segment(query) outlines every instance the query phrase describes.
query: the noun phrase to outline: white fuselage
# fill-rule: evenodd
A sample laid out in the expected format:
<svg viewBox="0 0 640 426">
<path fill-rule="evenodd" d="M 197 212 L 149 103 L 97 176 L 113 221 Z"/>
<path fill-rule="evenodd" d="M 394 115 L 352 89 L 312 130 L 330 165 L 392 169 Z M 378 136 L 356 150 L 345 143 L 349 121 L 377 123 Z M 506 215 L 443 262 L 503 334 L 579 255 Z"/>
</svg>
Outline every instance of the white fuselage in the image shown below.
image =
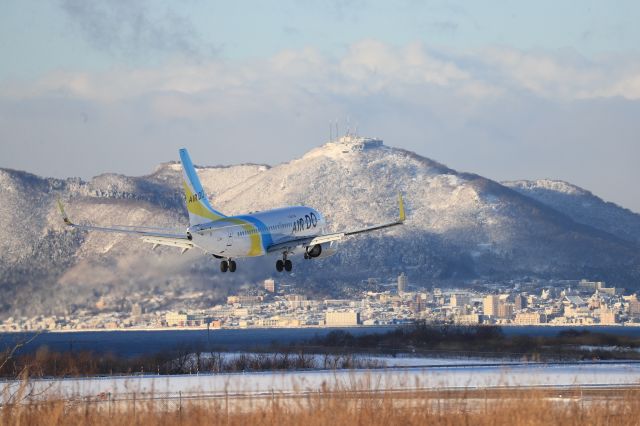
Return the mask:
<svg viewBox="0 0 640 426">
<path fill-rule="evenodd" d="M 308 207 L 296 206 L 243 215 L 223 218 L 206 224 L 191 226 L 188 231 L 194 245 L 209 253 L 219 256 L 229 258 L 251 257 L 265 255 L 268 247 L 274 245 L 297 239 L 316 236 L 323 233 L 326 224 L 324 218 L 317 210 Z"/>
</svg>

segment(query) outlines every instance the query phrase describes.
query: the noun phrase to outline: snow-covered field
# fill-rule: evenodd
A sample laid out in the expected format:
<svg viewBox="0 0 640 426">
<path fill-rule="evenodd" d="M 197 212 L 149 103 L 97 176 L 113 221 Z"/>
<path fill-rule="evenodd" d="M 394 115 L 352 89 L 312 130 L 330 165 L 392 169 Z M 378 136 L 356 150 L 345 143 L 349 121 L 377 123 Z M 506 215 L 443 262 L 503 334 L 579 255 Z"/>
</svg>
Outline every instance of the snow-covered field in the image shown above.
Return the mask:
<svg viewBox="0 0 640 426">
<path fill-rule="evenodd" d="M 271 372 L 169 376 L 132 376 L 100 378 L 35 380 L 27 388 L 36 398 L 59 397 L 72 399 L 79 398 L 99 398 L 107 395 L 123 398 L 135 394 L 140 397 L 151 394 L 156 398 L 182 396 L 225 396 L 298 395 L 328 389 L 369 391 L 396 390 L 483 389 L 506 387 L 610 387 L 640 385 L 640 364 L 627 363 L 556 365 L 532 364 L 508 364 L 498 365 L 474 363 L 462 366 L 457 360 L 449 366 L 444 365 L 444 360 L 439 360 L 442 365 L 435 367 L 396 367 L 384 369 L 362 370 Z M 0 400 L 15 391 L 21 384 L 14 382 L 0 383 L 0 390 L 4 389 Z M 418 360 L 405 358 L 407 366 Z M 421 364 L 426 364 L 422 357 Z"/>
</svg>

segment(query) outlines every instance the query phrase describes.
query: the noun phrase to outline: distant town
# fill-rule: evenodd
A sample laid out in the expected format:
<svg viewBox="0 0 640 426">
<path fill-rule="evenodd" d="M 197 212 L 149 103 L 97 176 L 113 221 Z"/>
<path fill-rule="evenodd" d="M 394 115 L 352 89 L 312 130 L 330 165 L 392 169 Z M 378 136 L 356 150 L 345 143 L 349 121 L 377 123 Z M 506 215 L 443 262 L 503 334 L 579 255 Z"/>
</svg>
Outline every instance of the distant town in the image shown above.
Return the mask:
<svg viewBox="0 0 640 426">
<path fill-rule="evenodd" d="M 623 289 L 608 286 L 601 281 L 573 280 L 496 284 L 484 283 L 481 291 L 475 286 L 473 290 L 432 288 L 428 291 L 411 286 L 404 272 L 396 280 L 381 284 L 371 277 L 368 284 L 384 291 L 363 291 L 358 298 L 313 300 L 280 286 L 272 278 L 243 293 L 228 296 L 226 302 L 206 309 L 162 309 L 167 296 L 147 296 L 136 294 L 135 302 L 124 308 L 123 301 L 103 297 L 90 309 L 78 309 L 74 313 L 60 316 L 12 317 L 0 322 L 0 332 L 11 332 L 45 330 L 50 331 L 190 328 L 191 329 L 298 327 L 343 327 L 399 325 L 421 320 L 427 323 L 473 325 L 485 324 L 510 325 L 621 325 L 640 326 L 640 302 L 636 294 L 625 295 Z M 190 301 L 205 298 L 204 292 L 181 294 L 172 304 L 188 306 Z"/>
</svg>

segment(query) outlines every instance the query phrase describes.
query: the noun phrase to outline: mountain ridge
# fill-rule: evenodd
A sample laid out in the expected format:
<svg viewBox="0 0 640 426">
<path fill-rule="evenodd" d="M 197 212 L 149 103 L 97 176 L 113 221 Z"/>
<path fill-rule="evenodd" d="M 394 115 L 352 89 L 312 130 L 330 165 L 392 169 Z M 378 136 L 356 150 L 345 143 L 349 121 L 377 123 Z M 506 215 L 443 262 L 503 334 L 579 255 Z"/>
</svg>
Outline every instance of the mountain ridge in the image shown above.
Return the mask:
<svg viewBox="0 0 640 426">
<path fill-rule="evenodd" d="M 596 228 L 604 230 L 623 239 L 640 243 L 640 214 L 611 202 L 607 202 L 585 189 L 561 180 L 539 179 L 537 180 L 519 180 L 501 182 L 506 186 L 552 207 L 566 214 L 578 223 L 583 223 Z"/>
<path fill-rule="evenodd" d="M 580 201 L 596 202 L 588 192 L 573 191 L 574 203 L 563 204 L 563 197 L 532 191 L 541 185 L 507 182 L 503 184 L 475 174 L 459 172 L 433 160 L 399 148 L 330 142 L 291 161 L 273 166 L 254 164 L 196 168 L 214 207 L 230 215 L 303 203 L 324 212 L 330 224 L 330 231 L 366 226 L 397 217 L 396 192 L 405 192 L 408 219 L 405 226 L 345 242 L 336 256 L 318 261 L 295 259 L 293 275 L 275 275 L 272 258 L 240 260 L 238 273 L 222 275 L 210 258 L 192 251 L 181 257 L 177 251 L 166 247 L 153 251 L 136 237 L 71 231 L 63 226 L 55 206 L 57 196 L 65 200 L 67 211 L 74 221 L 107 224 L 162 226 L 184 231 L 188 222 L 180 184 L 181 170 L 178 162 L 161 163 L 148 175 L 133 177 L 107 173 L 86 181 L 76 178 L 62 179 L 42 178 L 29 173 L 0 168 L 0 297 L 9 301 L 0 307 L 0 314 L 67 310 L 92 303 L 103 294 L 127 294 L 131 292 L 206 289 L 212 302 L 221 299 L 232 286 L 246 286 L 270 276 L 328 294 L 347 290 L 343 283 L 354 283 L 371 276 L 386 279 L 406 270 L 415 284 L 427 286 L 444 284 L 461 285 L 470 280 L 500 280 L 536 278 L 601 279 L 634 289 L 640 282 L 640 243 L 609 223 L 624 208 L 603 201 L 590 219 L 588 209 L 577 210 Z M 625 218 L 632 227 L 640 224 L 632 212 Z M 30 273 L 30 259 L 39 264 Z M 14 230 L 23 230 L 19 237 Z"/>
</svg>

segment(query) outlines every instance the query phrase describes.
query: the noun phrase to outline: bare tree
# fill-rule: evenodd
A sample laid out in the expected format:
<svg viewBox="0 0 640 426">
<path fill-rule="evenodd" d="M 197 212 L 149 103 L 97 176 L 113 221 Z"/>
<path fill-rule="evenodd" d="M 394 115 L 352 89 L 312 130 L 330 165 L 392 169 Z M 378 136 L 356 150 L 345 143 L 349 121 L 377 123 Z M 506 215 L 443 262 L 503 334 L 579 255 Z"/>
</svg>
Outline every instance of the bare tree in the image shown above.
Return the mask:
<svg viewBox="0 0 640 426">
<path fill-rule="evenodd" d="M 24 339 L 14 344 L 11 348 L 7 348 L 0 356 L 0 372 L 2 372 L 5 367 L 14 357 L 14 356 L 19 349 L 29 344 L 35 340 L 43 331 L 38 331 L 33 336 Z"/>
<path fill-rule="evenodd" d="M 34 395 L 32 387 L 29 386 L 29 376 L 28 367 L 24 366 L 21 371 L 16 374 L 15 380 L 9 381 L 0 389 L 0 395 L 2 395 L 1 402 L 3 398 L 5 404 L 15 403 L 17 401 Z M 42 332 L 39 331 L 29 337 L 19 341 L 8 348 L 0 354 L 0 374 L 14 358 L 18 350 L 34 341 Z"/>
</svg>

